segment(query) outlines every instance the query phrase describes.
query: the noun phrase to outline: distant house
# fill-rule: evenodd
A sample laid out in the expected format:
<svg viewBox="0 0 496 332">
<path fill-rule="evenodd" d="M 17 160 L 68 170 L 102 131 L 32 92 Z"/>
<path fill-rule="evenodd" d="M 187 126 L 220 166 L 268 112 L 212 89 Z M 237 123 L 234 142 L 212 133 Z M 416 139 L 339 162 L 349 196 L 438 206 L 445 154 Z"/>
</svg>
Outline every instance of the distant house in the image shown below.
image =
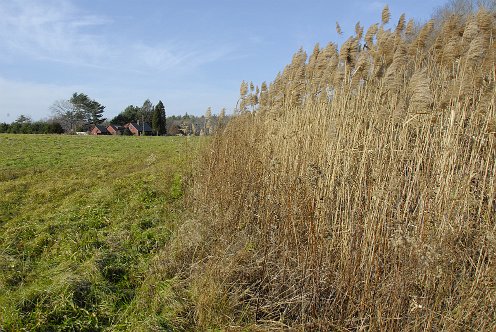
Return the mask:
<svg viewBox="0 0 496 332">
<path fill-rule="evenodd" d="M 108 135 L 110 134 L 106 127 L 104 126 L 99 125 L 95 125 L 91 131 L 90 134 L 93 135 Z"/>
<path fill-rule="evenodd" d="M 123 132 L 125 128 L 123 126 L 113 125 L 112 124 L 108 126 L 107 129 L 108 132 L 113 135 L 122 135 Z"/>
<path fill-rule="evenodd" d="M 151 127 L 148 123 L 140 124 L 132 122 L 127 124 L 124 127 L 129 129 L 133 135 L 138 136 L 142 135 L 143 131 L 145 135 L 152 135 L 153 131 Z"/>
</svg>

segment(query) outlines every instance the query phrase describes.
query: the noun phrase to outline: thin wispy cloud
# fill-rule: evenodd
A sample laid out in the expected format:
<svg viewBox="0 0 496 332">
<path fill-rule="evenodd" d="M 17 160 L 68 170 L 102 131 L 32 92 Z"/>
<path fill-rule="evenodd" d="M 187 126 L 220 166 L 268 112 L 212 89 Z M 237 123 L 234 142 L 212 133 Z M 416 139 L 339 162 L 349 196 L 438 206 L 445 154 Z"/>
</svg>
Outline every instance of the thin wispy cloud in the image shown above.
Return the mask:
<svg viewBox="0 0 496 332">
<path fill-rule="evenodd" d="M 0 49 L 8 56 L 15 57 L 19 55 L 28 57 L 36 60 L 56 62 L 65 64 L 111 70 L 116 69 L 129 71 L 142 72 L 148 70 L 190 69 L 209 62 L 215 61 L 230 53 L 230 49 L 225 47 L 213 49 L 204 43 L 198 43 L 187 45 L 160 41 L 148 44 L 138 41 L 128 40 L 120 36 L 107 34 L 105 30 L 115 23 L 108 17 L 84 12 L 75 6 L 68 0 L 51 0 L 42 2 L 30 0 L 20 1 L 20 0 L 0 2 Z"/>
<path fill-rule="evenodd" d="M 47 60 L 77 63 L 82 62 L 94 62 L 109 50 L 103 44 L 102 38 L 84 30 L 89 27 L 102 26 L 108 23 L 108 19 L 93 15 L 86 15 L 81 13 L 68 2 L 64 1 L 9 1 L 0 3 L 0 36 L 4 51 L 12 56 L 22 55 L 41 60 Z"/>
<path fill-rule="evenodd" d="M 147 67 L 163 71 L 171 69 L 186 70 L 190 70 L 207 63 L 217 61 L 233 52 L 233 48 L 227 46 L 217 47 L 212 49 L 206 46 L 200 44 L 192 45 L 184 45 L 172 42 L 167 45 L 162 44 L 148 45 L 141 43 L 137 43 L 131 48 L 135 57 L 133 60 L 143 64 Z"/>
</svg>

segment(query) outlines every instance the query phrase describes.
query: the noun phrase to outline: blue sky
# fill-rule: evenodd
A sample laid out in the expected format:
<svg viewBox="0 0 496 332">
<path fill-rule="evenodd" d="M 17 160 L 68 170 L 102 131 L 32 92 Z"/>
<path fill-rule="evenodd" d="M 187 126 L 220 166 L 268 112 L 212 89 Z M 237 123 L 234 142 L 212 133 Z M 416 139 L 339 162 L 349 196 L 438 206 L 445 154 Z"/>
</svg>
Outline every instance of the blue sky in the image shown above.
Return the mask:
<svg viewBox="0 0 496 332">
<path fill-rule="evenodd" d="M 388 3 L 392 15 L 390 26 L 395 24 L 402 13 L 421 22 L 426 21 L 437 7 L 443 5 L 446 1 L 371 1 L 359 0 L 337 1 L 252 0 L 248 1 L 220 0 L 203 1 L 181 0 L 123 0 L 119 1 L 89 0 L 0 0 L 0 122 L 13 122 L 21 113 L 30 116 L 35 120 L 50 117 L 50 107 L 56 100 L 69 98 L 73 92 L 82 92 L 106 106 L 105 117 L 112 118 L 129 105 L 142 105 L 145 99 L 150 99 L 155 105 L 160 99 L 165 103 L 167 115 L 203 114 L 209 106 L 216 112 L 224 106 L 229 111 L 236 105 L 240 82 L 246 80 L 259 84 L 263 81 L 269 82 L 289 63 L 294 52 L 303 47 L 309 54 L 318 41 L 323 47 L 330 41 L 339 43 L 354 33 L 355 22 L 359 21 L 366 27 L 379 21 L 382 8 Z M 340 38 L 335 31 L 336 20 L 340 23 L 344 34 Z"/>
</svg>

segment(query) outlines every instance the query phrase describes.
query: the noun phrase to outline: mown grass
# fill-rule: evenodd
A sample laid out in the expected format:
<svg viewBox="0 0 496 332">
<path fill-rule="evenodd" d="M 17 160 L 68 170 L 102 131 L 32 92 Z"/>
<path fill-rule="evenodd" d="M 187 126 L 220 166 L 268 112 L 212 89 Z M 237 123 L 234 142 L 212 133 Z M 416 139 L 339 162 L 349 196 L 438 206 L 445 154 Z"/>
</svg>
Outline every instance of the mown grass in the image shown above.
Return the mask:
<svg viewBox="0 0 496 332">
<path fill-rule="evenodd" d="M 177 226 L 184 217 L 183 180 L 189 173 L 191 163 L 200 145 L 198 139 L 167 137 L 97 137 L 9 135 L 0 135 L 0 329 L 11 331 L 25 330 L 30 331 L 165 330 L 172 328 L 180 303 L 167 301 L 172 296 L 173 276 L 157 277 L 151 272 L 153 260 L 169 241 Z M 158 289 L 150 291 L 149 282 Z"/>
</svg>

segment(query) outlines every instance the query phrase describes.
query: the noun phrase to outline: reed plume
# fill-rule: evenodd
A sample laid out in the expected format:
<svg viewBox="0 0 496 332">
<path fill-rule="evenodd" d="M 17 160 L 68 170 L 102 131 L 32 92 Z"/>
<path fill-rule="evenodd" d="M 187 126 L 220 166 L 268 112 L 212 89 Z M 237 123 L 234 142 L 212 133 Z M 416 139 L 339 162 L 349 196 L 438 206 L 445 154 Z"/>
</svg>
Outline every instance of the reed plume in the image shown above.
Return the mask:
<svg viewBox="0 0 496 332">
<path fill-rule="evenodd" d="M 376 34 L 378 31 L 378 25 L 376 24 L 374 24 L 370 26 L 366 33 L 365 38 L 366 45 L 370 48 L 373 47 L 373 39 Z"/>
<path fill-rule="evenodd" d="M 486 52 L 487 39 L 485 38 L 487 37 L 482 34 L 480 35 L 479 35 L 471 41 L 468 52 L 467 57 L 468 62 L 472 65 L 476 65 L 480 63 L 482 60 Z"/>
<path fill-rule="evenodd" d="M 383 26 L 389 22 L 391 15 L 389 9 L 389 8 L 387 5 L 383 8 L 381 16 Z"/>
<path fill-rule="evenodd" d="M 385 81 L 388 89 L 393 90 L 397 90 L 401 88 L 404 83 L 402 78 L 404 74 L 406 64 L 408 60 L 407 55 L 408 55 L 406 46 L 403 44 L 399 44 L 396 49 L 394 53 L 393 60 L 391 64 L 388 68 L 385 75 Z"/>
<path fill-rule="evenodd" d="M 359 41 L 362 38 L 364 29 L 363 26 L 360 25 L 360 22 L 357 22 L 355 26 L 355 31 L 356 37 Z"/>
<path fill-rule="evenodd" d="M 478 26 L 476 21 L 472 19 L 473 20 L 469 20 L 468 24 L 465 27 L 463 34 L 463 38 L 468 42 L 470 42 L 479 34 L 480 30 Z"/>
<path fill-rule="evenodd" d="M 400 17 L 397 24 L 396 28 L 396 32 L 399 33 L 403 32 L 405 28 L 405 14 L 403 13 Z"/>
<path fill-rule="evenodd" d="M 414 32 L 415 24 L 413 19 L 410 19 L 407 24 L 406 26 L 406 30 L 405 31 L 406 35 L 412 35 Z"/>
<path fill-rule="evenodd" d="M 415 113 L 423 113 L 429 110 L 430 106 L 432 102 L 432 96 L 429 84 L 429 79 L 426 73 L 426 70 L 419 70 L 412 75 L 409 85 L 409 89 L 411 94 L 410 101 L 410 105 L 409 109 Z"/>
</svg>

